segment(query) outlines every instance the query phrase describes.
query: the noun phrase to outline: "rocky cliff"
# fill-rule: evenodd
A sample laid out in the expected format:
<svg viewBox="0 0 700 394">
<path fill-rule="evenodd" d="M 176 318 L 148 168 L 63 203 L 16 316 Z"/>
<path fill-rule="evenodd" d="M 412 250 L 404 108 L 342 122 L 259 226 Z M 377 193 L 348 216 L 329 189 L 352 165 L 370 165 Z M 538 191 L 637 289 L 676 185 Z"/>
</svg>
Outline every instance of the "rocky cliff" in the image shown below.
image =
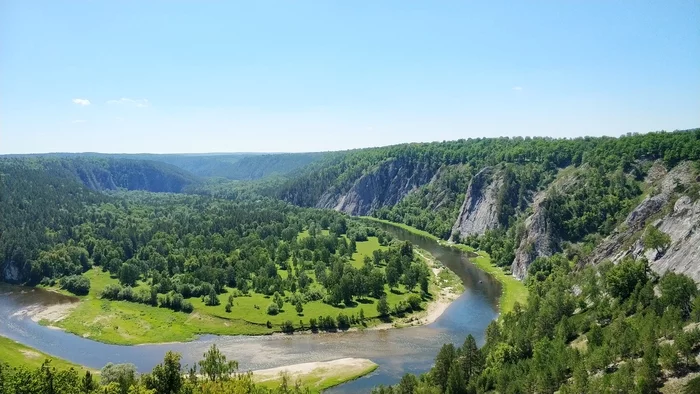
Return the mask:
<svg viewBox="0 0 700 394">
<path fill-rule="evenodd" d="M 601 243 L 586 262 L 596 264 L 607 259 L 617 262 L 629 255 L 635 258 L 646 257 L 653 270 L 661 274 L 669 270 L 688 275 L 700 283 L 700 218 L 700 196 L 696 187 L 699 180 L 689 161 L 680 164 L 667 173 L 659 163 L 654 164 L 646 181 L 652 191 L 627 217 L 621 226 Z M 647 249 L 642 241 L 647 226 L 654 226 L 670 237 L 670 245 L 661 249 Z"/>
<path fill-rule="evenodd" d="M 565 193 L 573 188 L 580 186 L 580 180 L 576 173 L 589 170 L 586 165 L 576 169 L 564 169 L 559 172 L 557 179 L 544 190 L 536 194 L 531 205 L 533 213 L 525 219 L 525 232 L 515 252 L 515 257 L 511 267 L 512 275 L 519 279 L 525 278 L 530 265 L 537 257 L 548 257 L 561 250 L 560 246 L 561 238 L 556 232 L 547 217 L 547 197 L 554 192 Z"/>
<path fill-rule="evenodd" d="M 429 164 L 422 162 L 416 163 L 401 159 L 390 159 L 381 163 L 373 170 L 361 176 L 346 191 L 328 190 L 322 195 L 316 205 L 317 208 L 328 208 L 354 215 L 366 215 L 381 207 L 394 205 L 414 189 L 430 182 L 436 172 Z"/>
<path fill-rule="evenodd" d="M 502 172 L 491 167 L 486 167 L 476 174 L 472 179 L 467 189 L 465 197 L 459 212 L 460 212 L 452 230 L 452 234 L 458 234 L 461 238 L 471 235 L 482 234 L 487 230 L 496 228 L 499 224 L 498 219 L 498 214 L 497 199 L 499 191 L 503 185 L 503 179 Z"/>
<path fill-rule="evenodd" d="M 533 203 L 533 214 L 528 217 L 525 221 L 525 234 L 520 243 L 515 253 L 515 258 L 512 264 L 511 269 L 513 276 L 522 280 L 526 275 L 530 264 L 538 257 L 548 257 L 558 251 L 558 243 L 559 239 L 557 235 L 553 233 L 551 226 L 547 219 L 545 208 L 546 192 L 541 192 L 537 194 Z"/>
</svg>

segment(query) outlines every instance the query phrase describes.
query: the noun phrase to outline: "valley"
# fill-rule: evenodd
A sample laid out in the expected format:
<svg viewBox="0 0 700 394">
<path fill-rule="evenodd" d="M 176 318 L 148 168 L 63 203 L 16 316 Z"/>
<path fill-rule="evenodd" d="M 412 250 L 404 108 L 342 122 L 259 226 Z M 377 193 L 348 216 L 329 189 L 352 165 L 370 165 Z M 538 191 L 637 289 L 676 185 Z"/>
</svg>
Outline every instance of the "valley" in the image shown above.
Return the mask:
<svg viewBox="0 0 700 394">
<path fill-rule="evenodd" d="M 253 155 L 227 164 L 243 163 L 233 178 L 201 176 L 175 165 L 191 159 L 169 157 L 163 162 L 115 155 L 17 156 L 0 159 L 2 186 L 2 281 L 22 286 L 3 288 L 0 313 L 11 317 L 0 324 L 0 334 L 30 348 L 26 351 L 11 345 L 14 366 L 26 354 L 53 354 L 62 368 L 72 363 L 96 370 L 110 362 L 133 363 L 139 372 L 152 371 L 172 349 L 184 365 L 194 365 L 213 343 L 243 371 L 352 358 L 371 360 L 376 366 L 341 378 L 318 372 L 334 384 L 305 381 L 338 393 L 389 389 L 385 385 L 419 384 L 449 393 L 457 386 L 478 392 L 507 392 L 524 383 L 544 392 L 629 386 L 629 379 L 643 379 L 654 389 L 692 372 L 700 341 L 692 324 L 697 318 L 697 226 L 700 135 L 699 129 L 608 138 L 561 139 L 484 139 L 401 145 L 306 156 Z M 197 164 L 222 165 L 219 156 L 200 156 Z M 286 172 L 269 171 L 282 163 L 302 163 Z M 651 349 L 635 338 L 652 338 L 662 344 Z M 475 366 L 472 372 L 461 370 L 466 359 Z M 287 384 L 266 382 L 268 390 Z M 623 361 L 631 367 L 605 367 Z M 679 345 L 664 343 L 680 337 Z"/>
</svg>

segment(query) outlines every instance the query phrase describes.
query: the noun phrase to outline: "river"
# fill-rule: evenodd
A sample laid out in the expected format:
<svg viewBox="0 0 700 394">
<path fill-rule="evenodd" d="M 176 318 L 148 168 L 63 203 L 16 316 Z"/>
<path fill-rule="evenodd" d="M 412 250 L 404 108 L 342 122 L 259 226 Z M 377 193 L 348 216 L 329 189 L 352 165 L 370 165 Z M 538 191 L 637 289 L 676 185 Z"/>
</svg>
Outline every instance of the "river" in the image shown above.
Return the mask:
<svg viewBox="0 0 700 394">
<path fill-rule="evenodd" d="M 4 336 L 49 354 L 96 369 L 108 363 L 134 363 L 141 372 L 149 371 L 162 360 L 166 351 L 171 350 L 181 353 L 183 364 L 194 364 L 213 342 L 230 358 L 237 360 L 242 370 L 251 370 L 314 361 L 324 361 L 347 357 L 369 358 L 380 366 L 372 374 L 331 389 L 327 393 L 349 393 L 368 392 L 376 385 L 397 383 L 404 373 L 421 373 L 429 370 L 440 347 L 445 343 L 461 345 L 467 335 L 472 334 L 481 346 L 487 325 L 497 317 L 500 285 L 496 280 L 473 265 L 466 253 L 441 245 L 434 241 L 388 224 L 376 224 L 399 239 L 408 240 L 431 254 L 459 276 L 465 284 L 465 291 L 434 323 L 424 326 L 399 329 L 357 331 L 353 332 L 262 336 L 203 336 L 192 342 L 133 346 L 108 345 L 58 330 L 39 325 L 20 312 L 32 306 L 73 301 L 70 297 L 35 289 L 0 285 L 0 335 Z"/>
</svg>

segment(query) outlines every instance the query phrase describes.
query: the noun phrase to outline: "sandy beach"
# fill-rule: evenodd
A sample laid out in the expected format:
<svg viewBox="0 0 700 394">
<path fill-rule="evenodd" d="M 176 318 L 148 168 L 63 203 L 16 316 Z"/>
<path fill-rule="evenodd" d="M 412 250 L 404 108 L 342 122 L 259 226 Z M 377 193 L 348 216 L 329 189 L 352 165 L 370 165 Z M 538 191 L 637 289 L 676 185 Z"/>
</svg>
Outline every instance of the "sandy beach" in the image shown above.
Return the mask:
<svg viewBox="0 0 700 394">
<path fill-rule="evenodd" d="M 405 318 L 397 318 L 391 323 L 385 323 L 374 326 L 368 329 L 383 330 L 398 327 L 425 325 L 430 324 L 437 320 L 446 310 L 454 300 L 460 296 L 462 292 L 449 286 L 444 288 L 440 288 L 438 293 L 433 301 L 429 302 L 425 311 L 414 314 Z M 434 279 L 437 283 L 440 273 L 444 270 L 448 268 L 436 263 L 435 259 L 430 255 L 421 251 L 416 251 L 417 254 L 426 261 L 434 276 Z"/>
<path fill-rule="evenodd" d="M 375 363 L 368 359 L 356 358 L 343 358 L 330 361 L 320 362 L 313 362 L 290 365 L 274 368 L 252 371 L 254 382 L 262 382 L 280 379 L 282 373 L 287 373 L 293 380 L 298 379 L 304 380 L 311 377 L 319 380 L 331 378 L 338 375 L 338 371 L 342 371 L 342 375 L 360 375 L 376 367 Z"/>
<path fill-rule="evenodd" d="M 79 304 L 79 302 L 73 302 L 71 303 L 63 303 L 51 305 L 35 304 L 14 313 L 13 316 L 28 316 L 35 322 L 39 322 L 43 320 L 52 323 L 58 322 L 68 316 L 72 310 L 76 308 Z"/>
</svg>

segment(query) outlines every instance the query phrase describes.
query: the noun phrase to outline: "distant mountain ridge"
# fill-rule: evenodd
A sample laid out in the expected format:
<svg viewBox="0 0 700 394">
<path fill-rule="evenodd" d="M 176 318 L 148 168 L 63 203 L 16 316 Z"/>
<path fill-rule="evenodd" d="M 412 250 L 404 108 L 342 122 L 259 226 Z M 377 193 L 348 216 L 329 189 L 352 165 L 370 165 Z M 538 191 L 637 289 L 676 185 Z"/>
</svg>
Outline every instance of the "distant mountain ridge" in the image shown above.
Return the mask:
<svg viewBox="0 0 700 394">
<path fill-rule="evenodd" d="M 148 161 L 164 163 L 180 168 L 198 177 L 209 178 L 223 178 L 231 180 L 253 180 L 260 179 L 275 175 L 286 175 L 323 157 L 326 153 L 321 152 L 311 153 L 225 153 L 183 154 L 110 154 L 86 152 L 87 153 L 59 153 L 12 155 L 5 155 L 0 157 L 35 158 L 68 158 L 72 159 L 81 158 L 116 159 Z"/>
<path fill-rule="evenodd" d="M 72 177 L 90 189 L 98 191 L 123 189 L 128 190 L 141 190 L 153 192 L 168 192 L 179 193 L 184 191 L 186 187 L 201 182 L 199 178 L 177 167 L 165 163 L 143 160 L 134 160 L 111 158 L 85 157 L 49 157 L 37 156 L 28 157 L 0 158 L 0 162 L 10 162 L 23 163 L 29 167 L 43 168 L 54 176 L 68 178 Z"/>
</svg>

